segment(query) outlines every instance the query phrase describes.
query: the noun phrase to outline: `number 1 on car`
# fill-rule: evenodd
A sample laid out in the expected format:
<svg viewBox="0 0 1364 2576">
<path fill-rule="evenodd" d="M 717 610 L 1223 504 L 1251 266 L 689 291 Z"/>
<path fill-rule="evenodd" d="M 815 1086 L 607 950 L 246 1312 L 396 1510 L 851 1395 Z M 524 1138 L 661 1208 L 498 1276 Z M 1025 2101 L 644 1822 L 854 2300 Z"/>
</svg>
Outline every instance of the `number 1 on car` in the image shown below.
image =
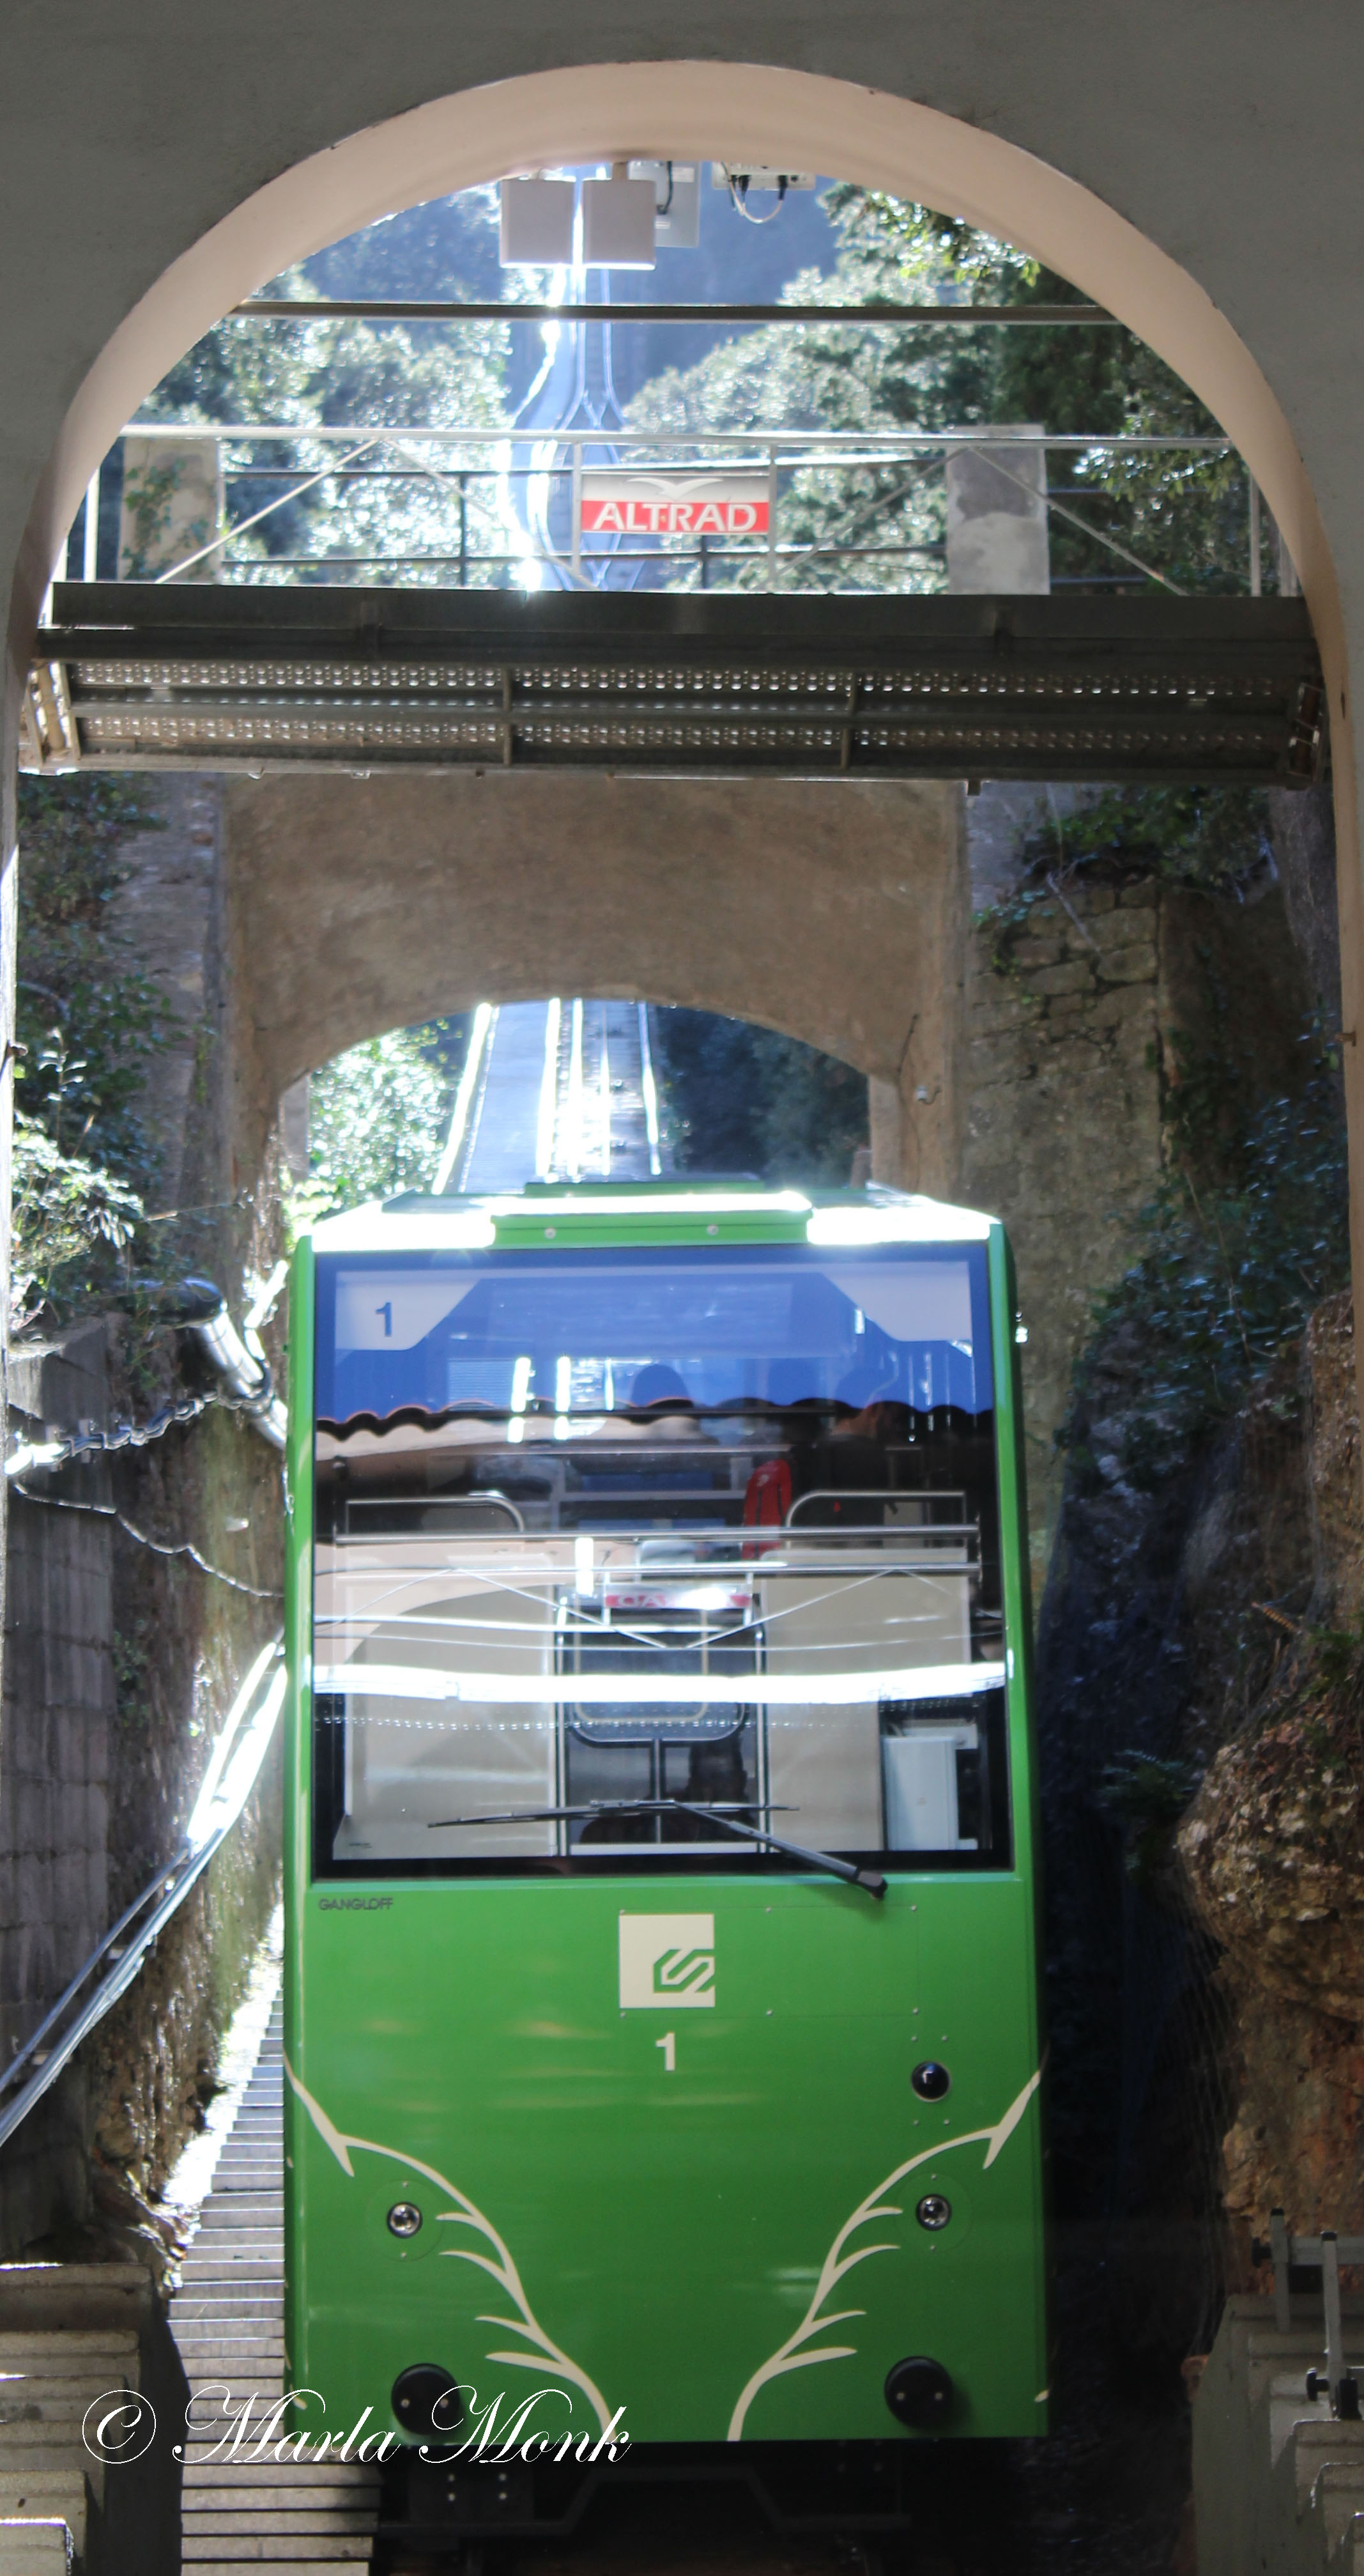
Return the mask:
<svg viewBox="0 0 1364 2576">
<path fill-rule="evenodd" d="M 656 2040 L 655 2046 L 663 2051 L 665 2071 L 671 2073 L 675 2071 L 675 2034 L 670 2031 Z"/>
</svg>

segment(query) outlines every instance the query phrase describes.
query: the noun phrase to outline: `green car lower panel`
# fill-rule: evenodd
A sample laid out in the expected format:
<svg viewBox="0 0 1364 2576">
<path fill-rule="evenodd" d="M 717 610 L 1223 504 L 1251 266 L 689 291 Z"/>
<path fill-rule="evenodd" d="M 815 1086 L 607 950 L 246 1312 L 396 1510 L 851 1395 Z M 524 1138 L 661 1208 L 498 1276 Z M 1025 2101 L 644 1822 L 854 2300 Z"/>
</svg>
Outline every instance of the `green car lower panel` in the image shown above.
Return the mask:
<svg viewBox="0 0 1364 2576">
<path fill-rule="evenodd" d="M 435 2362 L 463 2385 L 466 2411 L 501 2396 L 500 2423 L 538 2387 L 564 2391 L 536 2408 L 534 2431 L 599 2430 L 618 2414 L 635 2442 L 867 2439 L 895 2432 L 882 2391 L 893 2364 L 925 2354 L 952 2375 L 954 2436 L 1037 2434 L 1046 2420 L 1036 2056 L 1027 1901 L 1017 1879 L 892 1881 L 884 1903 L 834 1884 L 717 1878 L 641 1888 L 613 1882 L 380 1886 L 308 1895 L 303 1932 L 304 2007 L 289 2027 L 293 2380 L 325 2398 L 327 2424 L 392 2426 L 388 2394 L 402 2369 Z M 928 2100 L 912 2080 L 921 2066 L 944 2068 L 951 2088 Z"/>
</svg>

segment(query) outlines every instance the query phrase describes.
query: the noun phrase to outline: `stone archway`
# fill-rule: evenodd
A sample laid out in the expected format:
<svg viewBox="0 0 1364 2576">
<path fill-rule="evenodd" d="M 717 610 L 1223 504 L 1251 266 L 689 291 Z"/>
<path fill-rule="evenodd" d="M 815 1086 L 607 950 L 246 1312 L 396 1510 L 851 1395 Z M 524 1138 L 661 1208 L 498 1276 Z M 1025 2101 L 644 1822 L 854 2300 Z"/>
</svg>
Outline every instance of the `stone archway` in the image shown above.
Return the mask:
<svg viewBox="0 0 1364 2576">
<path fill-rule="evenodd" d="M 1364 928 L 1359 897 L 1359 836 L 1345 618 L 1326 530 L 1284 408 L 1244 340 L 1187 268 L 1099 196 L 1033 153 L 959 116 L 853 81 L 768 63 L 667 60 L 587 63 L 517 75 L 437 98 L 302 155 L 186 246 L 110 335 L 69 404 L 34 502 L 16 571 L 9 630 L 11 697 L 27 657 L 38 599 L 92 468 L 145 392 L 193 339 L 281 266 L 381 214 L 514 169 L 630 151 L 793 161 L 924 200 L 1019 242 L 1108 306 L 1188 380 L 1241 448 L 1288 541 L 1312 610 L 1329 683 L 1335 745 L 1345 1029 L 1352 1036 L 1364 998 Z M 1364 1256 L 1364 1073 L 1354 1046 L 1346 1050 L 1353 1144 L 1355 1241 Z M 1090 167 L 1102 165 L 1086 127 Z M 1120 131 L 1122 99 L 1110 109 Z"/>
<path fill-rule="evenodd" d="M 945 1196 L 959 1186 L 963 978 L 969 905 L 962 856 L 962 792 L 936 784 L 699 780 L 494 771 L 235 781 L 223 790 L 223 841 L 234 966 L 239 1150 L 248 1168 L 257 1158 L 281 1092 L 300 1075 L 371 1034 L 485 1000 L 514 1001 L 556 991 L 672 1002 L 767 1023 L 855 1066 L 905 1109 L 888 1176 Z"/>
</svg>

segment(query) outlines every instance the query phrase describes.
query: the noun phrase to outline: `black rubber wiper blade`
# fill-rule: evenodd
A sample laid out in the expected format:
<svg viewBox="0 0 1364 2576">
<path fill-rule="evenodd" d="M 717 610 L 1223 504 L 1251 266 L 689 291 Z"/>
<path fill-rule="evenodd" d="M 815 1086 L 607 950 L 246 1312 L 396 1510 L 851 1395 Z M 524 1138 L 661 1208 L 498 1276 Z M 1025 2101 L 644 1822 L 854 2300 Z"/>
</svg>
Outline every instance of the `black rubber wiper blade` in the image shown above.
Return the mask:
<svg viewBox="0 0 1364 2576">
<path fill-rule="evenodd" d="M 712 1806 L 674 1799 L 649 1802 L 649 1810 L 655 1812 L 681 1812 L 715 1823 L 745 1840 L 756 1840 L 807 1866 L 823 1871 L 850 1884 L 858 1885 L 878 1900 L 885 1897 L 887 1882 L 880 1872 L 865 1870 L 824 1851 L 800 1845 L 782 1836 L 777 1836 Z"/>
<path fill-rule="evenodd" d="M 806 1847 L 740 1819 L 747 1811 L 732 1814 L 719 1807 L 673 1798 L 654 1800 L 623 1800 L 568 1807 L 524 1808 L 431 1821 L 428 1830 L 517 1822 L 593 1820 L 609 1816 L 687 1814 L 715 1824 L 744 1841 L 760 1843 L 800 1863 L 860 1887 L 878 1900 L 885 1897 L 887 1882 L 881 1873 L 861 1868 L 824 1851 Z"/>
</svg>

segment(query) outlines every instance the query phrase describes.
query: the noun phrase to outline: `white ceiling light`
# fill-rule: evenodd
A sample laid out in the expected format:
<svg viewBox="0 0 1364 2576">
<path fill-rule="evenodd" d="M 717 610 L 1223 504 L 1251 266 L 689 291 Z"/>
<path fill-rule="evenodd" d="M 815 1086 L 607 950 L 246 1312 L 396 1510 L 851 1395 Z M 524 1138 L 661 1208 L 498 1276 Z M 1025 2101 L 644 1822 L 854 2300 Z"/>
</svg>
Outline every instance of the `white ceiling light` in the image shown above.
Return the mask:
<svg viewBox="0 0 1364 2576">
<path fill-rule="evenodd" d="M 575 189 L 572 180 L 539 176 L 503 180 L 500 189 L 500 264 L 542 267 L 572 265 L 575 204 Z"/>
<path fill-rule="evenodd" d="M 584 181 L 582 190 L 583 228 L 583 265 L 648 270 L 655 266 L 655 222 L 657 199 L 653 176 L 630 178 L 626 161 L 614 163 L 609 177 Z"/>
</svg>

